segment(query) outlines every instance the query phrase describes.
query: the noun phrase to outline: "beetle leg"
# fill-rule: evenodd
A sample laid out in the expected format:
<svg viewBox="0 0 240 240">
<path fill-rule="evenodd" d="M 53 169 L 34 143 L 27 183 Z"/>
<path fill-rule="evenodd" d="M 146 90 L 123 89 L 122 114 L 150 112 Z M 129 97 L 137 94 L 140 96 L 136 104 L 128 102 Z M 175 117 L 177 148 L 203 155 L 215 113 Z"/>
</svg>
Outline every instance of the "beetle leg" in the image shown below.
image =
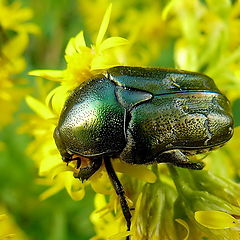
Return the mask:
<svg viewBox="0 0 240 240">
<path fill-rule="evenodd" d="M 96 158 L 94 159 L 90 159 L 91 163 L 87 167 L 81 168 L 80 168 L 79 172 L 74 174 L 74 177 L 77 178 L 81 179 L 82 183 L 85 180 L 89 179 L 100 167 L 102 163 L 102 158 Z"/>
<path fill-rule="evenodd" d="M 165 162 L 166 163 L 170 163 L 177 166 L 184 168 L 187 168 L 196 170 L 200 170 L 204 167 L 204 163 L 202 162 L 194 162 L 190 160 L 189 159 L 186 155 L 179 150 L 175 149 L 177 150 L 172 150 L 166 151 L 162 153 L 156 158 L 155 159 L 156 162 L 161 163 Z"/>
<path fill-rule="evenodd" d="M 74 157 L 73 159 L 73 155 L 67 154 L 69 155 L 66 155 L 62 156 L 62 160 L 67 163 L 66 164 L 68 167 L 69 162 L 74 161 L 76 160 L 77 162 L 76 168 L 78 169 L 80 167 L 81 163 L 81 158 L 79 157 Z"/>
<path fill-rule="evenodd" d="M 68 163 L 72 161 L 72 155 L 66 152 L 65 152 L 63 153 L 62 154 L 62 158 L 63 162 L 66 162 L 68 166 Z"/>
<path fill-rule="evenodd" d="M 131 215 L 130 210 L 125 197 L 125 193 L 123 187 L 116 174 L 113 168 L 110 157 L 106 156 L 104 158 L 105 167 L 109 177 L 115 190 L 120 199 L 120 203 L 124 217 L 125 217 L 127 224 L 127 230 L 130 231 L 131 223 Z M 129 235 L 126 239 L 128 240 L 129 239 Z"/>
<path fill-rule="evenodd" d="M 77 170 L 81 165 L 81 158 L 77 156 L 78 157 L 73 157 L 73 154 L 70 159 L 67 161 L 67 165 L 70 163 L 68 162 L 75 161 L 77 162 L 76 165 Z"/>
</svg>

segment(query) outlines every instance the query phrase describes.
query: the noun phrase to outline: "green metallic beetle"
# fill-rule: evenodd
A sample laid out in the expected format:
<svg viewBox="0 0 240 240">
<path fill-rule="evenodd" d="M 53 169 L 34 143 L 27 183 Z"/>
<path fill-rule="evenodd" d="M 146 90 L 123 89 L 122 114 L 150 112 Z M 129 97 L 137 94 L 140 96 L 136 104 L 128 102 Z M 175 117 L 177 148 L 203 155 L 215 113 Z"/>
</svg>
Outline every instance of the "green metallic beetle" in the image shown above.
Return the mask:
<svg viewBox="0 0 240 240">
<path fill-rule="evenodd" d="M 212 79 L 205 75 L 198 73 L 172 69 L 118 66 L 111 68 L 87 81 L 82 84 L 73 91 L 66 102 L 61 114 L 59 122 L 54 133 L 56 144 L 65 162 L 77 160 L 80 168 L 79 172 L 75 177 L 85 180 L 92 176 L 99 168 L 104 160 L 106 169 L 116 191 L 120 198 L 123 213 L 126 219 L 128 231 L 131 224 L 131 214 L 125 198 L 123 187 L 117 177 L 111 163 L 111 158 L 118 157 L 129 164 L 146 164 L 167 162 L 182 167 L 200 170 L 204 166 L 202 162 L 192 162 L 187 155 L 193 155 L 211 150 L 221 146 L 231 138 L 233 133 L 233 121 L 229 101 L 219 90 Z M 80 167 L 82 157 L 89 159 L 89 166 L 82 168 Z"/>
</svg>

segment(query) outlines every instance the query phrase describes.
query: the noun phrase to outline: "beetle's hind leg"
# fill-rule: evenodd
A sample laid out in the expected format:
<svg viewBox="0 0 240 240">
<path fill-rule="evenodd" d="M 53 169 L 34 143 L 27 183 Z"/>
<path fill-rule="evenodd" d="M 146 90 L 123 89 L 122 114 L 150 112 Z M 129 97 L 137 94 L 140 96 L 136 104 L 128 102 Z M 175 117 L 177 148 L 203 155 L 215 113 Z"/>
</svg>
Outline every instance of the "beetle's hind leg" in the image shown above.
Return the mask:
<svg viewBox="0 0 240 240">
<path fill-rule="evenodd" d="M 194 162 L 189 159 L 186 155 L 179 150 L 177 149 L 173 150 L 169 150 L 162 153 L 157 156 L 154 161 L 160 163 L 170 163 L 177 166 L 184 168 L 194 169 L 195 170 L 199 170 L 203 169 L 204 165 L 204 163 L 202 162 Z"/>
<path fill-rule="evenodd" d="M 83 183 L 83 181 L 89 179 L 100 167 L 102 163 L 102 158 L 93 158 L 95 159 L 90 159 L 90 164 L 87 166 L 83 168 L 80 168 L 79 172 L 74 174 L 74 177 L 77 178 L 81 179 Z M 77 165 L 79 165 L 79 161 L 78 160 Z M 81 165 L 81 162 L 80 163 Z"/>
<path fill-rule="evenodd" d="M 113 168 L 110 157 L 106 156 L 104 158 L 105 167 L 109 177 L 116 192 L 119 197 L 120 201 L 120 206 L 121 204 L 122 211 L 127 223 L 127 230 L 130 231 L 131 223 L 131 215 L 129 207 L 126 200 L 125 193 L 123 187 L 118 178 Z M 129 236 L 125 239 L 129 240 Z"/>
</svg>

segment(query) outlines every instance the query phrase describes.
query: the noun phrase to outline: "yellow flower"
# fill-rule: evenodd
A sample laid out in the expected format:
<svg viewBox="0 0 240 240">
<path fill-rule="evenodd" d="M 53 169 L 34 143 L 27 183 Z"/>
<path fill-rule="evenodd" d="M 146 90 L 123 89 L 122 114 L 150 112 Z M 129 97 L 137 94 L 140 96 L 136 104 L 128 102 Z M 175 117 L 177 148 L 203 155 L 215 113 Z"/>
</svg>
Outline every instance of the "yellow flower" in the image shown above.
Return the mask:
<svg viewBox="0 0 240 240">
<path fill-rule="evenodd" d="M 175 189 L 173 185 L 165 182 L 160 178 L 154 183 L 148 183 L 142 184 L 139 194 L 135 189 L 134 198 L 138 199 L 134 204 L 135 208 L 133 212 L 132 225 L 131 231 L 133 232 L 131 239 L 135 240 L 140 239 L 150 239 L 154 240 L 161 239 L 177 239 L 177 233 L 175 225 L 174 216 L 174 202 L 176 199 L 176 194 Z"/>
<path fill-rule="evenodd" d="M 143 66 L 156 61 L 161 55 L 164 48 L 171 44 L 171 37 L 176 35 L 176 29 L 171 27 L 172 26 L 172 22 L 171 18 L 165 18 L 164 11 L 167 1 L 136 0 L 131 0 L 127 1 L 114 1 L 114 7 L 112 16 L 111 25 L 109 28 L 109 32 L 113 34 L 120 34 L 126 37 L 129 41 L 129 47 L 128 51 L 120 53 L 125 65 L 127 63 L 134 66 L 138 65 Z M 104 10 L 109 3 L 109 0 L 94 0 L 84 1 L 78 0 L 80 14 L 84 16 L 84 21 L 89 31 L 94 34 L 98 21 L 97 19 L 99 12 L 104 12 Z"/>
<path fill-rule="evenodd" d="M 16 85 L 24 81 L 15 75 L 20 74 L 25 68 L 25 62 L 23 54 L 27 47 L 28 43 L 28 33 L 37 33 L 38 29 L 35 24 L 25 22 L 30 19 L 32 15 L 32 11 L 27 8 L 21 8 L 20 3 L 16 2 L 11 4 L 7 4 L 7 1 L 1 0 L 0 3 L 0 71 L 0 77 L 1 81 L 0 86 L 0 106 L 2 110 L 1 114 L 5 117 L 0 118 L 0 129 L 8 123 L 12 121 L 12 115 L 16 110 L 19 102 L 27 92 L 25 89 L 19 89 Z M 13 35 L 8 34 L 8 30 L 15 31 L 16 34 L 12 36 Z"/>
<path fill-rule="evenodd" d="M 26 240 L 28 239 L 25 235 L 19 228 L 9 214 L 6 213 L 6 209 L 2 206 L 0 204 L 0 240 L 5 240 L 9 239 L 16 240 Z"/>
<path fill-rule="evenodd" d="M 90 218 L 95 227 L 95 230 L 97 234 L 97 236 L 91 238 L 91 240 L 104 239 L 106 238 L 106 236 L 113 240 L 122 239 L 128 235 L 130 234 L 126 232 L 126 228 L 125 228 L 123 219 L 119 216 L 119 213 L 116 217 L 113 213 L 113 208 L 112 204 L 108 203 L 107 202 L 104 195 L 100 194 L 96 194 L 95 199 L 95 211 L 91 214 Z"/>
<path fill-rule="evenodd" d="M 0 25 L 2 29 L 8 29 L 13 30 L 20 33 L 20 32 L 31 33 L 38 33 L 39 31 L 38 27 L 34 24 L 26 22 L 27 21 L 31 19 L 33 15 L 32 10 L 29 8 L 22 8 L 20 2 L 16 1 L 11 4 L 8 5 L 6 0 L 0 0 Z"/>
<path fill-rule="evenodd" d="M 239 228 L 240 226 L 240 220 L 231 215 L 225 212 L 217 211 L 209 210 L 211 211 L 199 211 L 195 212 L 195 220 L 204 226 L 211 229 L 220 229 L 235 228 Z"/>
<path fill-rule="evenodd" d="M 205 227 L 209 229 L 210 232 L 215 233 L 219 240 L 220 238 L 225 239 L 238 240 L 240 234 L 239 230 L 240 228 L 239 215 L 237 216 L 232 216 L 232 215 L 225 212 L 217 211 L 209 210 L 211 211 L 198 211 L 195 213 L 195 217 L 196 221 Z"/>
<path fill-rule="evenodd" d="M 54 194 L 64 188 L 65 188 L 73 199 L 82 199 L 85 193 L 84 189 L 85 183 L 83 184 L 72 177 L 74 169 L 71 165 L 67 166 L 61 161 L 61 157 L 56 147 L 52 134 L 54 130 L 56 122 L 56 116 L 47 106 L 36 99 L 29 96 L 26 99 L 28 104 L 39 116 L 32 116 L 28 120 L 28 124 L 22 127 L 21 131 L 26 132 L 30 132 L 35 137 L 35 141 L 30 144 L 28 148 L 28 153 L 35 162 L 39 169 L 39 175 L 42 177 L 47 177 L 44 179 L 38 179 L 38 183 L 46 185 L 50 185 L 50 188 L 43 193 L 40 197 L 42 200 Z"/>
<path fill-rule="evenodd" d="M 63 87 L 67 89 L 67 90 L 72 89 L 71 90 L 77 86 L 82 82 L 88 79 L 99 71 L 114 66 L 121 64 L 118 57 L 115 53 L 115 49 L 119 47 L 128 43 L 126 39 L 119 37 L 111 37 L 104 40 L 104 36 L 106 32 L 110 18 L 111 8 L 111 4 L 106 12 L 101 25 L 95 44 L 87 48 L 82 31 L 75 37 L 70 40 L 66 48 L 65 53 L 65 57 L 67 64 L 67 69 L 62 71 L 46 70 L 38 70 L 30 72 L 30 75 L 39 76 L 46 78 L 50 80 L 60 81 Z"/>
<path fill-rule="evenodd" d="M 176 16 L 178 27 L 182 33 L 179 37 L 176 43 L 175 55 L 176 65 L 180 68 L 204 72 L 215 80 L 220 89 L 224 90 L 230 100 L 233 101 L 240 96 L 240 77 L 238 63 L 240 59 L 240 46 L 235 43 L 239 41 L 239 28 L 235 28 L 240 22 L 237 14 L 240 10 L 239 0 L 233 3 L 223 0 L 224 1 L 209 0 L 204 3 L 200 1 L 190 1 L 192 0 L 176 1 L 173 0 L 172 10 Z M 235 35 L 231 35 L 232 31 L 234 31 Z"/>
</svg>

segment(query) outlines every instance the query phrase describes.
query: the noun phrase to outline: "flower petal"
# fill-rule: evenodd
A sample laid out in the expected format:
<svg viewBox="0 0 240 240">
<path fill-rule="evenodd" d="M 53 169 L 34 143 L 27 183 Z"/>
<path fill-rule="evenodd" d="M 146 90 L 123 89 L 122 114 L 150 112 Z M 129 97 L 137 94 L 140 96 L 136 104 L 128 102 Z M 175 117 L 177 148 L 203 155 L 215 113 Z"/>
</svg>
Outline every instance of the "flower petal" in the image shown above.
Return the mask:
<svg viewBox="0 0 240 240">
<path fill-rule="evenodd" d="M 199 211 L 195 212 L 195 218 L 197 222 L 206 227 L 212 229 L 223 229 L 235 227 L 239 225 L 239 221 L 235 218 L 229 214 L 224 212 L 218 211 Z"/>
<path fill-rule="evenodd" d="M 170 11 L 172 8 L 174 4 L 175 0 L 170 0 L 166 5 L 163 10 L 162 13 L 162 19 L 165 20 L 166 20 L 168 16 Z"/>
<path fill-rule="evenodd" d="M 47 119 L 55 117 L 54 115 L 47 106 L 38 100 L 30 96 L 27 96 L 26 99 L 26 101 L 30 108 L 38 114 L 38 115 L 44 119 Z"/>
<path fill-rule="evenodd" d="M 189 238 L 189 234 L 190 232 L 188 224 L 182 219 L 179 218 L 174 220 L 179 223 L 181 225 L 186 229 L 187 233 L 183 240 L 187 240 Z"/>
<path fill-rule="evenodd" d="M 59 184 L 54 184 L 52 187 L 47 189 L 47 190 L 40 194 L 39 199 L 43 201 L 44 200 L 55 194 L 64 188 L 63 187 L 63 186 Z"/>
<path fill-rule="evenodd" d="M 109 183 L 109 179 L 107 173 L 103 171 L 98 171 L 100 172 L 96 172 L 92 177 L 91 175 L 90 183 L 93 189 L 96 193 L 100 193 L 102 194 L 109 195 L 111 192 L 110 184 L 107 183 Z"/>
<path fill-rule="evenodd" d="M 110 62 L 107 57 L 105 58 L 102 56 L 95 56 L 92 61 L 91 64 L 91 71 L 105 69 L 110 68 L 116 66 L 120 65 L 116 63 L 117 64 L 110 63 Z"/>
<path fill-rule="evenodd" d="M 74 54 L 75 53 L 76 53 L 75 43 L 75 39 L 73 38 L 72 37 L 69 41 L 65 50 L 65 54 L 67 55 L 71 55 L 70 56 Z"/>
<path fill-rule="evenodd" d="M 57 70 L 33 70 L 35 71 L 30 71 L 28 74 L 32 76 L 42 77 L 43 78 L 54 81 L 61 81 L 63 77 L 63 71 Z"/>
<path fill-rule="evenodd" d="M 102 21 L 98 35 L 96 41 L 96 46 L 99 46 L 101 43 L 108 27 L 110 19 L 112 7 L 112 5 L 111 3 L 105 13 L 104 17 Z"/>
<path fill-rule="evenodd" d="M 124 173 L 128 174 L 128 175 L 142 180 L 146 182 L 153 183 L 156 181 L 156 175 L 150 170 L 145 166 L 141 166 L 126 164 L 122 162 L 118 162 L 114 161 L 113 163 L 114 169 L 118 172 Z"/>
<path fill-rule="evenodd" d="M 120 46 L 128 44 L 130 42 L 126 39 L 121 37 L 111 37 L 106 39 L 101 43 L 100 48 L 100 49 L 98 50 L 103 51 L 107 49 Z"/>
<path fill-rule="evenodd" d="M 61 174 L 63 174 L 65 175 L 64 180 L 65 178 L 65 186 L 68 193 L 74 201 L 75 200 L 81 200 L 85 195 L 84 185 L 77 179 L 73 178 L 72 173 L 73 172 L 65 172 Z"/>
<path fill-rule="evenodd" d="M 76 37 L 71 38 L 67 45 L 66 49 L 65 50 L 65 54 L 71 56 L 78 52 L 80 53 L 81 52 L 81 48 L 86 48 L 86 45 L 83 33 L 83 31 L 82 31 L 76 35 Z"/>
<path fill-rule="evenodd" d="M 79 52 L 80 52 L 82 47 L 86 47 L 85 39 L 84 38 L 83 31 L 81 31 L 75 38 L 75 46 L 78 51 Z"/>
<path fill-rule="evenodd" d="M 123 231 L 125 232 L 120 232 L 109 237 L 108 240 L 123 240 L 121 239 L 128 237 L 126 236 L 131 236 L 132 232 L 133 231 Z"/>
<path fill-rule="evenodd" d="M 55 113 L 59 116 L 61 111 L 68 96 L 69 95 L 68 90 L 66 87 L 60 86 L 51 91 L 48 95 L 45 102 L 46 102 L 46 105 Z"/>
</svg>

